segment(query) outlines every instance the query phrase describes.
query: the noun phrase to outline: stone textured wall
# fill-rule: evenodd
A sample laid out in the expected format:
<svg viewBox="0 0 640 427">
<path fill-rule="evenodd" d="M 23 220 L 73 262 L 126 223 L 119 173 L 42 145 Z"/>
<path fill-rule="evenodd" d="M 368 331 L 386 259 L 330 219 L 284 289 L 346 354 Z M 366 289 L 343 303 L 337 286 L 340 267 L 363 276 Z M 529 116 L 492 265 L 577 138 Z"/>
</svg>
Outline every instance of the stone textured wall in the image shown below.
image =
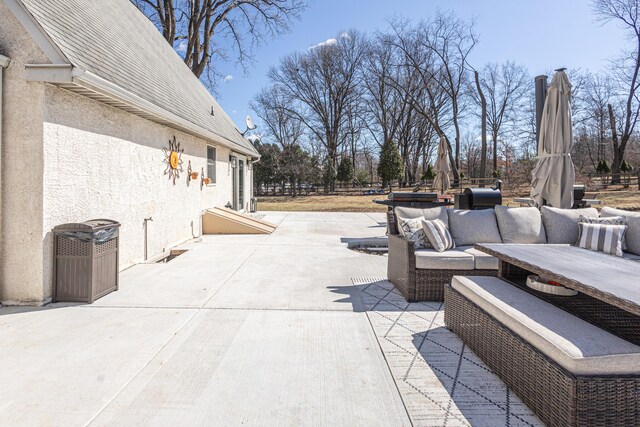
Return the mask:
<svg viewBox="0 0 640 427">
<path fill-rule="evenodd" d="M 217 145 L 217 177 L 215 185 L 205 186 L 201 191 L 199 179 L 187 185 L 187 169 L 189 161 L 196 172 L 206 171 L 206 142 L 115 108 L 59 88 L 48 85 L 46 89 L 44 135 L 44 231 L 45 271 L 50 271 L 51 252 L 52 248 L 50 230 L 57 224 L 81 221 L 93 218 L 108 218 L 122 222 L 120 264 L 123 268 L 144 260 L 144 218 L 152 217 L 153 221 L 148 223 L 148 252 L 150 258 L 182 242 L 200 234 L 200 215 L 202 210 L 215 206 L 223 206 L 231 200 L 231 176 L 228 164 L 230 150 Z M 164 152 L 174 135 L 184 151 L 182 157 L 184 170 L 174 184 L 165 174 Z"/>
<path fill-rule="evenodd" d="M 2 192 L 0 204 L 2 211 L 0 247 L 0 302 L 10 303 L 38 304 L 50 296 L 43 285 L 45 281 L 43 267 L 43 157 L 42 150 L 44 85 L 24 81 L 24 63 L 48 63 L 46 58 L 3 2 L 0 0 L 0 53 L 12 59 L 9 67 L 4 70 L 4 110 L 2 144 Z"/>
</svg>

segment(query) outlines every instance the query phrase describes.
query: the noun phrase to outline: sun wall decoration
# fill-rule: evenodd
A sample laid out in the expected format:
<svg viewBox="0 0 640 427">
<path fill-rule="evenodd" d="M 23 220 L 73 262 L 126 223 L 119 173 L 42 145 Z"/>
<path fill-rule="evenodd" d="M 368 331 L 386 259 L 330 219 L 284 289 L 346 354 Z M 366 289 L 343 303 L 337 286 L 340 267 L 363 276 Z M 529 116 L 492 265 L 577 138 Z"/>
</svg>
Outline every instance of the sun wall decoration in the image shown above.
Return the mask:
<svg viewBox="0 0 640 427">
<path fill-rule="evenodd" d="M 179 142 L 176 142 L 176 139 L 174 135 L 173 140 L 169 140 L 169 148 L 163 148 L 163 150 L 166 158 L 162 161 L 166 164 L 166 168 L 164 174 L 169 176 L 169 180 L 172 180 L 174 185 L 175 185 L 177 179 L 180 177 L 180 173 L 183 172 L 183 160 L 180 158 L 184 150 L 185 149 L 181 149 L 181 146 Z"/>
</svg>

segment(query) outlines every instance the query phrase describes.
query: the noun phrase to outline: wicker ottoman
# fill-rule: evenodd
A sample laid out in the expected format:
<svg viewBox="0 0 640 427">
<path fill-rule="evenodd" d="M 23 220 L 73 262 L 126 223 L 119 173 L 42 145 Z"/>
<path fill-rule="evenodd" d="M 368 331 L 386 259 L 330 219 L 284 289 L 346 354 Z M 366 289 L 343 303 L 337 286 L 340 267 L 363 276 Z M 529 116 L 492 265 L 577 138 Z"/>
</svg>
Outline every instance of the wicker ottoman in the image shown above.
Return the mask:
<svg viewBox="0 0 640 427">
<path fill-rule="evenodd" d="M 455 277 L 452 286 L 445 286 L 445 325 L 458 335 L 546 424 L 553 426 L 623 426 L 640 425 L 640 372 L 635 370 L 634 354 L 623 355 L 623 363 L 630 367 L 632 372 L 620 373 L 621 367 L 611 366 L 611 375 L 606 372 L 609 367 L 606 356 L 598 363 L 597 357 L 587 363 L 595 364 L 597 373 L 587 375 L 583 372 L 573 373 L 557 362 L 558 353 L 553 351 L 548 356 L 549 345 L 533 345 L 525 338 L 495 318 L 500 312 L 492 309 L 493 316 L 469 298 L 471 294 L 460 287 L 461 283 L 487 283 L 501 279 L 480 277 Z M 591 329 L 587 332 L 594 338 L 602 337 L 620 345 L 627 351 L 633 344 L 625 342 L 617 343 L 620 339 L 603 330 L 594 334 Z M 503 282 L 505 293 L 514 290 L 522 292 L 522 299 L 536 298 Z M 550 306 L 544 310 L 552 315 L 558 308 L 538 300 Z M 579 363 L 571 368 L 579 371 L 584 370 Z M 496 296 L 498 300 L 506 301 L 504 294 Z M 617 351 L 617 346 L 612 344 L 612 352 Z M 585 321 L 575 318 L 577 325 Z M 463 295 L 456 288 L 463 290 L 468 295 Z M 477 294 L 482 294 L 487 289 L 481 289 Z M 597 328 L 586 323 L 587 328 Z M 542 351 L 537 347 L 543 347 L 548 351 Z M 572 316 L 563 311 L 563 316 Z"/>
</svg>

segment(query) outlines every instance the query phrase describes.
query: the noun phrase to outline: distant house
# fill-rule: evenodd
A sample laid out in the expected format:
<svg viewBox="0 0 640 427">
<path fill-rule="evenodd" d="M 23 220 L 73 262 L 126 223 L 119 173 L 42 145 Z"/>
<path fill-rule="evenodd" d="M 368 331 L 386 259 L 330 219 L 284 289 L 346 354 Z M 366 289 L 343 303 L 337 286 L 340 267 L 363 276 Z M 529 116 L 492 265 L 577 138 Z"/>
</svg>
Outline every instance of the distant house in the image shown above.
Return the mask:
<svg viewBox="0 0 640 427">
<path fill-rule="evenodd" d="M 4 304 L 41 304 L 50 300 L 52 287 L 52 228 L 59 224 L 97 218 L 113 219 L 122 222 L 120 264 L 122 268 L 143 261 L 145 252 L 144 218 L 154 218 L 148 225 L 148 252 L 149 258 L 200 234 L 200 215 L 204 209 L 229 204 L 238 210 L 246 209 L 252 194 L 252 163 L 259 159 L 258 153 L 149 20 L 128 0 L 0 0 L 0 68 L 2 75 L 0 125 L 1 168 L 0 299 Z M 199 174 L 188 183 L 189 171 Z M 212 181 L 201 186 L 202 176 Z"/>
</svg>

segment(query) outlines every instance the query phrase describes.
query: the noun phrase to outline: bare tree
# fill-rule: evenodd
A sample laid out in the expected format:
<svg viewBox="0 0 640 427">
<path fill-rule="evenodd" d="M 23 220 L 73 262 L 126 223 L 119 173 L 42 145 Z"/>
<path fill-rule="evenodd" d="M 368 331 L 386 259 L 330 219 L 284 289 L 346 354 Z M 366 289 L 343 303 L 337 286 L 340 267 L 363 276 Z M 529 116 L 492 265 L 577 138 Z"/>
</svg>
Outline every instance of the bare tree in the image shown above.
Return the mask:
<svg viewBox="0 0 640 427">
<path fill-rule="evenodd" d="M 278 158 L 278 166 L 282 176 L 288 179 L 291 185 L 293 198 L 297 196 L 297 187 L 305 173 L 305 168 L 309 166 L 307 159 L 309 155 L 302 149 L 301 144 L 304 133 L 304 128 L 299 118 L 289 112 L 287 107 L 290 101 L 287 95 L 278 86 L 272 86 L 262 90 L 251 104 L 252 108 L 261 120 L 265 130 L 264 138 L 275 141 L 281 148 Z"/>
<path fill-rule="evenodd" d="M 498 141 L 503 135 L 505 126 L 514 125 L 518 117 L 518 113 L 522 112 L 530 80 L 525 68 L 512 62 L 506 62 L 500 65 L 493 63 L 487 64 L 483 69 L 481 74 L 480 83 L 487 102 L 487 124 L 491 139 L 493 163 L 492 167 L 494 172 L 498 170 Z M 507 151 L 512 151 L 502 147 Z"/>
<path fill-rule="evenodd" d="M 479 177 L 482 179 L 486 178 L 487 156 L 487 105 L 486 98 L 483 91 L 478 71 L 474 69 L 474 78 L 479 102 L 481 109 L 480 115 L 481 121 L 481 157 L 479 171 Z M 484 187 L 484 181 L 481 181 L 480 187 Z"/>
<path fill-rule="evenodd" d="M 482 146 L 478 144 L 476 136 L 468 131 L 463 135 L 462 142 L 462 151 L 461 160 L 463 169 L 467 171 L 467 176 L 470 178 L 476 176 L 480 176 L 481 163 L 482 159 Z M 484 186 L 481 181 L 481 185 Z"/>
<path fill-rule="evenodd" d="M 472 24 L 460 19 L 451 14 L 437 13 L 433 20 L 422 22 L 415 27 L 409 29 L 406 23 L 395 25 L 395 45 L 402 53 L 402 64 L 413 69 L 412 86 L 406 85 L 399 81 L 394 81 L 394 86 L 406 95 L 413 108 L 427 119 L 438 135 L 444 137 L 450 148 L 450 158 L 455 185 L 459 182 L 460 141 L 461 135 L 460 123 L 464 105 L 463 101 L 468 69 L 467 58 L 477 42 Z M 455 145 L 453 149 L 448 133 L 449 127 L 453 128 Z"/>
<path fill-rule="evenodd" d="M 363 99 L 363 106 L 366 116 L 367 127 L 380 147 L 386 142 L 392 140 L 398 142 L 398 146 L 404 165 L 404 182 L 415 181 L 417 165 L 411 164 L 420 152 L 418 138 L 414 136 L 417 114 L 407 99 L 407 91 L 398 90 L 395 85 L 399 84 L 405 87 L 411 84 L 412 69 L 396 65 L 398 51 L 394 47 L 391 34 L 378 34 L 370 45 L 364 68 L 365 75 L 363 81 L 365 95 Z"/>
<path fill-rule="evenodd" d="M 640 0 L 593 0 L 594 11 L 603 22 L 614 21 L 627 31 L 631 42 L 629 48 L 618 58 L 612 61 L 612 72 L 610 78 L 617 84 L 616 92 L 618 100 L 608 104 L 608 108 L 613 146 L 613 155 L 612 168 L 613 182 L 620 182 L 620 170 L 627 146 L 633 135 L 640 113 L 640 103 L 638 97 L 638 91 L 640 84 Z"/>
<path fill-rule="evenodd" d="M 220 74 L 215 68 L 216 58 L 229 61 L 231 53 L 235 53 L 237 61 L 244 66 L 252 60 L 255 48 L 260 45 L 269 37 L 273 37 L 289 30 L 292 20 L 299 18 L 300 14 L 306 7 L 306 0 L 132 0 L 135 5 L 154 22 L 168 42 L 184 57 L 184 61 L 198 78 L 205 78 L 211 87 L 215 89 L 215 83 Z M 233 46 L 230 50 L 224 46 Z"/>
<path fill-rule="evenodd" d="M 290 102 L 290 98 L 277 86 L 271 86 L 261 91 L 251 103 L 251 107 L 262 121 L 265 128 L 266 136 L 271 138 L 283 148 L 293 145 L 299 144 L 304 134 L 304 129 L 300 119 L 289 111 L 288 106 Z"/>
<path fill-rule="evenodd" d="M 366 49 L 366 41 L 362 35 L 356 31 L 342 32 L 337 38 L 311 48 L 303 53 L 295 53 L 282 59 L 278 67 L 272 69 L 269 73 L 270 80 L 291 100 L 286 110 L 299 119 L 306 127 L 314 139 L 322 143 L 327 153 L 327 169 L 336 171 L 338 150 L 347 140 L 345 133 L 350 127 L 350 110 L 359 99 L 360 76 L 359 69 L 362 63 Z M 336 180 L 330 178 L 328 185 L 332 190 Z"/>
<path fill-rule="evenodd" d="M 608 106 L 612 99 L 612 89 L 611 82 L 606 76 L 590 74 L 586 74 L 581 90 L 575 95 L 573 104 L 580 107 L 571 109 L 576 112 L 573 123 L 577 130 L 573 156 L 575 163 L 581 165 L 583 173 L 595 171 L 597 164 L 608 157 L 611 140 L 610 135 L 610 120 Z M 590 171 L 585 170 L 589 166 Z"/>
</svg>

